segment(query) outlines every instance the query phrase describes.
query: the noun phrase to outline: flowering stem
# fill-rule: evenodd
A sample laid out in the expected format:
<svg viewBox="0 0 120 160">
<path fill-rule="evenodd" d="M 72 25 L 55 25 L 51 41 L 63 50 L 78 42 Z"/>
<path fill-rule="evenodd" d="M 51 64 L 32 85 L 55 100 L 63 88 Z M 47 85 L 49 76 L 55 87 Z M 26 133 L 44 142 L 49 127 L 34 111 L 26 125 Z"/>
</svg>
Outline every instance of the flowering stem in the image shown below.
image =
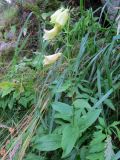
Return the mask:
<svg viewBox="0 0 120 160">
<path fill-rule="evenodd" d="M 84 6 L 84 0 L 80 0 L 80 10 L 81 16 L 83 14 Z"/>
<path fill-rule="evenodd" d="M 69 60 L 70 58 L 69 45 L 69 24 L 70 18 L 68 19 L 67 28 L 67 54 L 68 52 L 67 56 Z"/>
</svg>

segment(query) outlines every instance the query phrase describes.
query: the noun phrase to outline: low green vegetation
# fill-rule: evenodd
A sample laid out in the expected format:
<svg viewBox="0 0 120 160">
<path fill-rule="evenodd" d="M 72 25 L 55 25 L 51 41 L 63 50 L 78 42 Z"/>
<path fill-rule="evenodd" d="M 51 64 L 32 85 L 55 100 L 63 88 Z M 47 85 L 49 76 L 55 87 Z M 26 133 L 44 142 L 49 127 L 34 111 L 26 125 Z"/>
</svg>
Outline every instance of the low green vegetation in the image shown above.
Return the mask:
<svg viewBox="0 0 120 160">
<path fill-rule="evenodd" d="M 38 5 L 36 4 L 37 11 L 33 6 L 34 11 L 32 12 L 32 7 L 29 8 L 30 12 L 20 30 L 18 25 L 15 29 L 20 31 L 16 41 L 16 46 L 12 57 L 9 61 L 9 56 L 0 62 L 0 67 L 6 69 L 0 76 L 0 149 L 1 147 L 0 153 L 1 159 L 4 158 L 19 160 L 56 160 L 60 159 L 71 160 L 118 160 L 120 157 L 119 145 L 120 135 L 120 121 L 119 117 L 120 95 L 120 35 L 116 35 L 118 30 L 112 22 L 107 27 L 102 25 L 100 22 L 101 18 L 96 16 L 96 12 L 91 9 L 85 11 L 84 7 L 69 8 L 69 13 L 65 24 L 61 26 L 54 38 L 46 40 L 44 34 L 44 28 L 52 28 L 56 23 L 51 24 L 50 17 L 58 8 L 53 10 L 48 6 L 52 3 L 43 2 L 49 7 L 42 10 L 38 14 Z M 54 59 L 55 53 L 56 55 L 60 52 L 59 57 Z M 51 64 L 51 58 L 47 55 L 53 55 Z M 82 1 L 80 5 L 84 4 Z"/>
</svg>

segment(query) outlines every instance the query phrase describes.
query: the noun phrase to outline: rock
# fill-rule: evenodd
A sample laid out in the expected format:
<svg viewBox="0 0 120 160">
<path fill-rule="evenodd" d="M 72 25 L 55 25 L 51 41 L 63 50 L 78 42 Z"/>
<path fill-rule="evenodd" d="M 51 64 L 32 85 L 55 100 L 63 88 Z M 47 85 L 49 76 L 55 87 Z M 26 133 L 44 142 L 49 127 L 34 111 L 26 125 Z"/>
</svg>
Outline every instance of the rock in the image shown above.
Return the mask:
<svg viewBox="0 0 120 160">
<path fill-rule="evenodd" d="M 7 31 L 5 36 L 6 40 L 13 41 L 11 40 L 16 40 L 16 36 L 14 32 L 10 31 L 8 33 Z"/>
<path fill-rule="evenodd" d="M 7 42 L 9 43 L 4 42 L 0 42 L 0 56 L 5 55 L 6 55 L 14 50 L 16 43 L 14 42 Z"/>
<path fill-rule="evenodd" d="M 12 2 L 12 0 L 4 0 L 8 3 L 11 4 Z"/>
<path fill-rule="evenodd" d="M 110 20 L 114 20 L 115 19 L 118 12 L 119 6 L 120 8 L 120 0 L 102 0 L 100 1 L 104 4 L 103 5 L 107 4 L 106 5 L 109 16 Z"/>
</svg>

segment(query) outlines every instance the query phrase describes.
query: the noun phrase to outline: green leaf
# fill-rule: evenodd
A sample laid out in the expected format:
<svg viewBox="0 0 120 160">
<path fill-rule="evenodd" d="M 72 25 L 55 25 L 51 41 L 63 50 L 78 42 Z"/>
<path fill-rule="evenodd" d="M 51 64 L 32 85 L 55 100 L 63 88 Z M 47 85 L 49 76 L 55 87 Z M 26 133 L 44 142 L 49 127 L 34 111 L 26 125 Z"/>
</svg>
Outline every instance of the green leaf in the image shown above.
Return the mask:
<svg viewBox="0 0 120 160">
<path fill-rule="evenodd" d="M 80 83 L 79 86 L 80 90 L 86 93 L 90 94 L 94 93 L 93 92 L 91 89 L 83 87 Z"/>
<path fill-rule="evenodd" d="M 56 113 L 54 117 L 54 118 L 59 119 L 60 119 L 71 122 L 71 117 L 68 115 L 64 114 Z"/>
<path fill-rule="evenodd" d="M 61 135 L 55 134 L 48 134 L 50 135 L 46 135 L 36 139 L 35 142 L 35 148 L 39 150 L 40 151 L 53 151 L 59 148 L 61 148 Z"/>
<path fill-rule="evenodd" d="M 55 102 L 52 104 L 52 108 L 56 111 L 64 115 L 72 116 L 73 112 L 73 110 L 72 106 L 69 105 L 61 102 Z"/>
<path fill-rule="evenodd" d="M 39 69 L 42 67 L 43 60 L 44 56 L 40 53 L 38 52 L 34 52 L 37 54 L 33 61 L 31 65 L 36 68 Z"/>
<path fill-rule="evenodd" d="M 9 88 L 4 89 L 2 93 L 2 96 L 0 97 L 3 97 L 7 95 L 13 91 L 15 89 L 11 87 L 7 87 Z"/>
<path fill-rule="evenodd" d="M 86 130 L 88 128 L 96 121 L 99 116 L 101 112 L 101 109 L 94 109 L 90 110 L 85 116 L 83 116 L 79 119 L 78 119 L 76 123 L 78 123 L 79 126 L 81 131 L 82 132 Z"/>
<path fill-rule="evenodd" d="M 76 98 L 79 99 L 90 99 L 91 98 L 88 94 L 84 93 L 82 94 L 80 93 L 76 95 Z"/>
<path fill-rule="evenodd" d="M 89 103 L 88 104 L 87 100 L 83 99 L 78 99 L 74 101 L 73 104 L 75 107 L 76 108 L 85 109 L 83 108 L 90 109 L 91 109 L 91 107 Z"/>
<path fill-rule="evenodd" d="M 115 111 L 115 107 L 110 99 L 106 99 L 104 102 L 104 104 L 105 104 L 111 109 Z"/>
<path fill-rule="evenodd" d="M 74 67 L 74 70 L 77 74 L 79 66 L 81 61 L 82 61 L 83 56 L 84 56 L 87 45 L 88 39 L 88 35 L 90 34 L 86 34 L 85 37 L 82 38 L 79 51 L 78 56 L 77 55 Z"/>
<path fill-rule="evenodd" d="M 91 149 L 90 147 L 89 153 L 93 153 L 103 151 L 104 147 L 105 147 L 104 143 L 97 143 L 93 145 Z M 99 144 L 99 145 L 98 146 L 98 144 Z"/>
<path fill-rule="evenodd" d="M 26 108 L 28 103 L 28 101 L 26 97 L 21 97 L 19 101 L 19 105 L 20 104 Z"/>
<path fill-rule="evenodd" d="M 87 147 L 86 146 L 82 146 L 84 147 L 80 148 L 80 157 L 81 159 L 79 160 L 85 160 L 87 158 L 85 158 L 88 151 Z"/>
<path fill-rule="evenodd" d="M 116 126 L 112 126 L 109 128 L 114 128 L 112 129 L 116 130 L 116 133 L 114 132 L 119 139 L 120 141 L 120 131 L 118 127 Z"/>
<path fill-rule="evenodd" d="M 94 133 L 94 138 L 91 142 L 90 145 L 92 145 L 96 146 L 96 145 L 104 140 L 105 140 L 106 137 L 107 136 L 100 131 L 98 131 Z"/>
<path fill-rule="evenodd" d="M 114 155 L 113 160 L 119 160 L 120 158 L 120 151 L 119 151 Z"/>
<path fill-rule="evenodd" d="M 69 81 L 65 82 L 60 88 L 57 88 L 59 89 L 55 91 L 58 93 L 63 92 L 67 90 L 71 85 L 71 81 Z"/>
<path fill-rule="evenodd" d="M 98 119 L 100 124 L 104 129 L 106 126 L 104 119 L 102 117 L 98 117 L 100 118 Z"/>
<path fill-rule="evenodd" d="M 98 153 L 90 154 L 91 155 L 87 156 L 87 160 L 104 160 L 104 153 L 102 152 Z"/>
<path fill-rule="evenodd" d="M 62 158 L 66 157 L 72 150 L 75 145 L 76 142 L 80 135 L 79 132 L 79 128 L 75 126 L 69 125 L 65 127 L 63 131 L 62 142 L 61 143 L 63 151 Z"/>
<path fill-rule="evenodd" d="M 110 127 L 114 127 L 115 126 L 120 125 L 120 121 L 114 121 L 111 125 L 110 123 Z"/>
<path fill-rule="evenodd" d="M 45 160 L 43 156 L 42 158 L 39 154 L 39 156 L 32 153 L 29 153 L 24 160 Z"/>
<path fill-rule="evenodd" d="M 46 20 L 48 16 L 49 17 L 51 14 L 51 12 L 47 12 L 49 13 L 42 13 L 41 15 L 44 20 Z"/>
<path fill-rule="evenodd" d="M 3 97 L 7 95 L 12 92 L 15 88 L 14 87 L 14 83 L 10 82 L 1 82 L 0 85 L 0 89 L 2 93 L 2 96 L 0 97 Z"/>
<path fill-rule="evenodd" d="M 102 133 L 102 130 L 97 130 L 99 131 L 95 131 L 93 135 L 93 138 L 88 147 L 88 151 L 87 155 L 86 155 L 88 160 L 104 160 L 104 155 L 105 147 L 105 143 L 106 135 Z"/>
<path fill-rule="evenodd" d="M 12 98 L 11 98 L 8 104 L 9 109 L 12 109 L 14 105 L 15 100 Z"/>
<path fill-rule="evenodd" d="M 107 91 L 107 93 L 100 98 L 100 100 L 96 102 L 96 105 L 95 103 L 93 107 L 96 108 L 97 108 L 107 99 L 108 99 L 109 96 L 116 90 L 120 87 L 120 83 L 118 82 L 115 86 L 114 84 L 114 88 L 111 88 L 111 89 Z"/>
</svg>

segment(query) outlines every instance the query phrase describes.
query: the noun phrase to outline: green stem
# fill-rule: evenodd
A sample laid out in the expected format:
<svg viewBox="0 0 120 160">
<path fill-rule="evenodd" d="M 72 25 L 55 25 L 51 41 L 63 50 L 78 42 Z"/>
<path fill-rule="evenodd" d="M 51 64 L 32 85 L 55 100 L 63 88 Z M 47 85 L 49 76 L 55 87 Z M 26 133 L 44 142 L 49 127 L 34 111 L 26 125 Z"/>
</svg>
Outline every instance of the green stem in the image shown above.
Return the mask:
<svg viewBox="0 0 120 160">
<path fill-rule="evenodd" d="M 84 7 L 84 0 L 80 0 L 80 11 L 81 15 L 83 15 Z"/>
</svg>

